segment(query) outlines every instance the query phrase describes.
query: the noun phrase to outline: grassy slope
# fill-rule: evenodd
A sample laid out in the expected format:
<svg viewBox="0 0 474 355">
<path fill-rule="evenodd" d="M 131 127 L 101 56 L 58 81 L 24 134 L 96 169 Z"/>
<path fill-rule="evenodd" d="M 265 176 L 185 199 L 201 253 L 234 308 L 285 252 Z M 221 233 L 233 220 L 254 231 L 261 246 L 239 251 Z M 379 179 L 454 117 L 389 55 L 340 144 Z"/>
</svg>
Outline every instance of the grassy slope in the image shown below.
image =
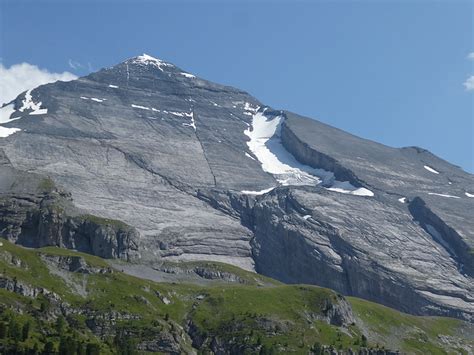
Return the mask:
<svg viewBox="0 0 474 355">
<path fill-rule="evenodd" d="M 108 268 L 108 264 L 98 257 L 57 248 L 25 249 L 4 241 L 0 251 L 0 274 L 23 281 L 33 286 L 45 288 L 56 293 L 72 306 L 99 312 L 117 311 L 139 315 L 140 319 L 132 321 L 124 321 L 123 326 L 134 330 L 135 334 L 144 334 L 152 328 L 168 330 L 180 325 L 184 327 L 190 319 L 202 336 L 214 336 L 239 343 L 260 344 L 284 352 L 307 353 L 310 347 L 317 342 L 343 349 L 359 349 L 362 331 L 368 334 L 369 344 L 373 346 L 377 343 L 382 347 L 420 353 L 444 353 L 438 335 L 455 335 L 465 324 L 458 320 L 443 318 L 410 316 L 361 299 L 349 298 L 358 319 L 358 323 L 347 329 L 341 329 L 316 319 L 325 300 L 333 301 L 336 295 L 332 291 L 314 286 L 284 285 L 261 276 L 250 273 L 228 265 L 216 263 L 205 263 L 207 267 L 235 274 L 248 281 L 249 285 L 216 283 L 207 287 L 189 284 L 174 284 L 158 283 L 129 276 L 118 271 L 110 273 L 88 275 L 69 273 L 64 278 L 53 275 L 40 257 L 41 254 L 58 255 L 80 255 L 92 266 Z M 33 316 L 41 307 L 42 299 L 32 300 L 0 289 L 0 304 L 11 306 L 20 304 L 27 308 L 24 316 L 35 324 L 37 328 L 46 326 L 37 322 Z M 74 331 L 81 333 L 74 335 L 89 341 L 99 342 L 84 325 L 84 316 L 77 316 Z M 75 285 L 82 285 L 88 294 L 84 297 L 74 291 Z M 38 328 L 29 342 L 42 338 Z M 59 338 L 51 331 L 49 336 L 57 343 Z M 12 256 L 21 260 L 21 264 L 11 262 Z M 110 346 L 103 345 L 103 352 L 112 351 Z M 467 344 L 449 346 L 454 350 Z"/>
<path fill-rule="evenodd" d="M 451 349 L 460 353 L 467 353 L 466 348 L 474 346 L 473 338 L 471 335 L 471 341 L 457 342 L 450 339 L 461 334 L 472 334 L 473 330 L 473 326 L 452 318 L 440 317 L 426 317 L 414 316 L 399 312 L 385 306 L 363 300 L 358 298 L 348 297 L 355 313 L 363 327 L 367 329 L 373 342 L 385 343 L 386 345 L 396 344 L 399 349 L 405 352 L 421 354 L 446 354 L 445 347 L 441 344 L 439 336 L 445 336 L 446 341 L 451 342 Z"/>
</svg>

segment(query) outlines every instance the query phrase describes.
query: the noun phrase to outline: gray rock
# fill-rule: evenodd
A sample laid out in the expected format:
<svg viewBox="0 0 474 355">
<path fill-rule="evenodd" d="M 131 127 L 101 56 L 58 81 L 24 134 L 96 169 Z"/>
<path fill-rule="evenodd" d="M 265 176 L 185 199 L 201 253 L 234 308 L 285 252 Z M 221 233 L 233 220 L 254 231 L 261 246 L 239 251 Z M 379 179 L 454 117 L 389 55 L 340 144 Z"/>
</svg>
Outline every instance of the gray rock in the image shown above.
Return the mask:
<svg viewBox="0 0 474 355">
<path fill-rule="evenodd" d="M 85 261 L 83 257 L 77 256 L 61 256 L 46 254 L 40 254 L 41 259 L 48 265 L 69 272 L 84 274 L 97 274 L 112 273 L 114 269 L 110 268 L 96 267 L 91 266 Z"/>
<path fill-rule="evenodd" d="M 138 233 L 136 229 L 116 220 L 101 218 L 78 210 L 74 205 L 69 194 L 56 188 L 51 179 L 40 175 L 20 171 L 14 168 L 8 163 L 0 168 L 0 232 L 4 238 L 16 243 L 30 247 L 57 246 L 73 249 L 107 258 L 121 258 L 126 260 L 138 257 L 137 246 Z"/>
<path fill-rule="evenodd" d="M 28 115 L 29 110 L 20 111 L 27 96 L 25 92 L 12 102 L 16 110 L 10 117 L 19 119 L 2 125 L 22 129 L 0 141 L 0 231 L 10 240 L 29 246 L 54 245 L 81 250 L 108 258 L 135 259 L 142 263 L 185 260 L 210 260 L 226 262 L 291 283 L 304 282 L 333 288 L 343 294 L 366 298 L 410 313 L 446 315 L 473 320 L 474 308 L 474 224 L 471 212 L 474 206 L 474 176 L 420 148 L 392 148 L 357 137 L 317 121 L 288 112 L 273 111 L 245 92 L 186 75 L 174 65 L 143 57 L 137 57 L 77 80 L 43 85 L 31 91 L 32 98 L 48 110 L 47 114 Z M 351 195 L 329 190 L 332 179 L 313 186 L 282 186 L 260 196 L 241 191 L 258 191 L 277 186 L 279 177 L 265 172 L 255 153 L 249 149 L 247 131 L 259 107 L 269 121 L 282 116 L 281 132 L 265 147 L 271 150 L 275 143 L 303 164 L 331 172 L 336 179 L 373 192 L 373 197 Z M 49 193 L 38 191 L 38 180 L 48 176 L 58 188 Z M 51 208 L 59 200 L 64 213 Z"/>
</svg>

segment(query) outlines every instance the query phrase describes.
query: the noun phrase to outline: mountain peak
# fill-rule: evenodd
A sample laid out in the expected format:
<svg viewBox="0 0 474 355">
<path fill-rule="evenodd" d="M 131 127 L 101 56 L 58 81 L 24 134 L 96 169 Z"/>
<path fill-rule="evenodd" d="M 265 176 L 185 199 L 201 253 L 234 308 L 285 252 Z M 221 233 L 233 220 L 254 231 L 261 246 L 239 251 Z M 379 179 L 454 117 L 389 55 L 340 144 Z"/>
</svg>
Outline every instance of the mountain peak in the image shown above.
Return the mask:
<svg viewBox="0 0 474 355">
<path fill-rule="evenodd" d="M 165 67 L 176 67 L 172 64 L 166 62 L 158 58 L 149 55 L 145 53 L 142 53 L 144 54 L 134 57 L 133 57 L 126 61 L 126 63 L 139 64 L 137 65 L 153 66 L 163 71 Z"/>
</svg>

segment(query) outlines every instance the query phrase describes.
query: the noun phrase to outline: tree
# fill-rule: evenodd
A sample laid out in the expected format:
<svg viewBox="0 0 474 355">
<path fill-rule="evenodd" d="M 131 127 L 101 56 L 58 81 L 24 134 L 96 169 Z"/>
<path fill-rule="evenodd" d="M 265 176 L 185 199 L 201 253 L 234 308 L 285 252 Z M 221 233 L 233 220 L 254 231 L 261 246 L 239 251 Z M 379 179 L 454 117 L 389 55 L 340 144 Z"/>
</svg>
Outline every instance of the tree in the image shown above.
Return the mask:
<svg viewBox="0 0 474 355">
<path fill-rule="evenodd" d="M 367 338 L 363 333 L 361 336 L 361 346 L 363 347 L 367 347 Z"/>
<path fill-rule="evenodd" d="M 83 341 L 77 343 L 77 355 L 86 355 L 86 347 Z"/>
<path fill-rule="evenodd" d="M 48 311 L 50 307 L 49 301 L 48 300 L 43 298 L 41 301 L 40 306 L 40 311 L 41 313 L 45 313 L 48 312 Z"/>
<path fill-rule="evenodd" d="M 33 347 L 30 353 L 36 355 L 40 353 L 39 346 L 38 342 L 35 342 Z"/>
<path fill-rule="evenodd" d="M 59 316 L 56 321 L 55 327 L 58 334 L 59 335 L 61 336 L 64 332 L 64 330 L 66 323 L 63 316 Z"/>
<path fill-rule="evenodd" d="M 59 349 L 59 353 L 63 355 L 75 355 L 77 351 L 76 352 L 77 346 L 75 341 L 71 336 L 65 337 L 64 336 L 60 338 Z"/>
<path fill-rule="evenodd" d="M 318 342 L 316 342 L 313 346 L 311 350 L 315 355 L 320 355 L 324 352 L 322 352 L 322 347 L 320 343 Z"/>
<path fill-rule="evenodd" d="M 263 345 L 261 350 L 260 353 L 266 355 L 271 355 L 276 354 L 276 352 L 275 345 L 273 344 L 269 346 Z"/>
<path fill-rule="evenodd" d="M 5 323 L 4 322 L 0 322 L 0 339 L 4 339 L 7 335 L 7 327 Z"/>
<path fill-rule="evenodd" d="M 31 326 L 30 322 L 27 322 L 23 325 L 22 330 L 22 340 L 24 341 L 28 339 L 30 331 Z"/>
<path fill-rule="evenodd" d="M 15 341 L 18 342 L 22 340 L 22 330 L 20 324 L 14 319 L 12 319 L 9 325 L 9 337 Z"/>
<path fill-rule="evenodd" d="M 94 343 L 88 343 L 86 347 L 86 355 L 100 355 L 100 347 L 98 344 Z"/>
<path fill-rule="evenodd" d="M 46 354 L 54 354 L 55 352 L 55 347 L 53 342 L 52 341 L 48 341 L 45 345 L 43 353 Z"/>
</svg>

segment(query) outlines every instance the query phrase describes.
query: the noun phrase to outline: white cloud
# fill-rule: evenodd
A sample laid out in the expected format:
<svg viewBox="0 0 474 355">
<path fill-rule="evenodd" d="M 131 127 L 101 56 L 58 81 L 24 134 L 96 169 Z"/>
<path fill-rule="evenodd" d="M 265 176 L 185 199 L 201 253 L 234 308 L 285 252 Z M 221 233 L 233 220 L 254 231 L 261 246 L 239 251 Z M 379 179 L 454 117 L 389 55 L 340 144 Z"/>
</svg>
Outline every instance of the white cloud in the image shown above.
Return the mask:
<svg viewBox="0 0 474 355">
<path fill-rule="evenodd" d="M 464 85 L 466 90 L 469 91 L 474 90 L 474 75 L 472 76 L 471 76 L 462 84 Z"/>
<path fill-rule="evenodd" d="M 463 84 L 465 87 L 466 91 L 470 91 L 474 90 L 474 76 L 471 75 Z M 472 60 L 474 60 L 474 52 L 472 52 L 468 54 L 467 59 Z"/>
<path fill-rule="evenodd" d="M 15 64 L 7 68 L 0 62 L 0 106 L 4 103 L 10 102 L 12 100 L 21 93 L 25 91 L 47 83 L 54 82 L 58 80 L 65 81 L 76 80 L 77 76 L 69 72 L 57 73 L 51 73 L 47 70 L 38 68 L 37 66 L 26 63 Z"/>
<path fill-rule="evenodd" d="M 72 60 L 73 59 L 69 59 L 68 62 L 69 66 L 73 69 L 75 70 L 80 69 L 82 69 L 84 67 L 80 62 Z"/>
</svg>

